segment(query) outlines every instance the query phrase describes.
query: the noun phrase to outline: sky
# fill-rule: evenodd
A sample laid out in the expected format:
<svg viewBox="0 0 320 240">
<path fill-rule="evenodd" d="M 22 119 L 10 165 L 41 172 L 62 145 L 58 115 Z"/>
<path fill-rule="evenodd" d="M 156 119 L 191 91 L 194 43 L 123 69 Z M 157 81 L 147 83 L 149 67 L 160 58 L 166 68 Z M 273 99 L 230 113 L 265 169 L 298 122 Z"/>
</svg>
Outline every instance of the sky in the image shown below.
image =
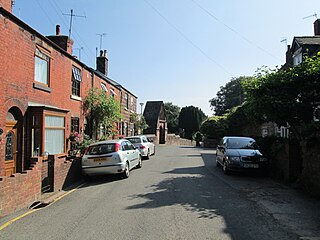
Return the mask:
<svg viewBox="0 0 320 240">
<path fill-rule="evenodd" d="M 313 23 L 316 19 L 315 13 L 320 15 L 320 5 L 318 0 L 262 0 L 258 1 L 250 0 L 16 0 L 12 13 L 43 35 L 54 35 L 57 23 L 61 26 L 61 34 L 69 35 L 70 17 L 71 8 L 76 16 L 72 21 L 71 37 L 74 41 L 73 54 L 79 57 L 81 61 L 92 68 L 96 67 L 96 49 L 100 50 L 100 46 L 108 51 L 109 65 L 109 77 L 116 81 L 138 97 L 138 103 L 149 101 L 161 100 L 183 107 L 192 105 L 198 107 L 208 116 L 212 116 L 213 112 L 210 108 L 209 100 L 215 97 L 220 88 L 233 78 L 254 75 L 257 69 L 263 66 L 271 68 L 284 64 L 285 60 L 286 44 L 292 44 L 293 36 L 313 36 Z M 138 104 L 138 112 L 142 111 Z"/>
</svg>

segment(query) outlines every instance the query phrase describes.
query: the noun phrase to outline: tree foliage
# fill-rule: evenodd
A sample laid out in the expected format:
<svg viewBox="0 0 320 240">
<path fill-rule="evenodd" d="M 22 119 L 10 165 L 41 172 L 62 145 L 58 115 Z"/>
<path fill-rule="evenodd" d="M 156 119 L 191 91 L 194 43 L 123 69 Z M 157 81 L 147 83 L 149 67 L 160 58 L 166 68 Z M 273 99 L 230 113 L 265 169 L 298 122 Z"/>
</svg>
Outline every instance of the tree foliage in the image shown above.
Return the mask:
<svg viewBox="0 0 320 240">
<path fill-rule="evenodd" d="M 164 106 L 166 114 L 167 125 L 169 133 L 178 133 L 179 131 L 179 121 L 180 107 L 176 105 L 175 105 L 171 102 L 166 102 L 168 103 L 164 103 Z"/>
<path fill-rule="evenodd" d="M 185 138 L 192 139 L 192 135 L 199 130 L 202 123 L 206 118 L 206 116 L 200 108 L 192 106 L 188 106 L 183 108 L 182 108 L 179 115 L 179 128 L 184 130 L 183 131 L 184 134 L 183 134 Z"/>
<path fill-rule="evenodd" d="M 305 57 L 303 62 L 299 65 L 286 70 L 281 69 L 269 70 L 262 69 L 257 78 L 250 81 L 245 81 L 242 83 L 245 90 L 246 97 L 249 107 L 250 115 L 261 121 L 271 121 L 281 125 L 289 124 L 294 134 L 297 138 L 301 138 L 301 128 L 312 122 L 313 118 L 313 113 L 315 109 L 320 103 L 320 59 L 317 55 L 313 57 Z"/>
<path fill-rule="evenodd" d="M 134 124 L 135 127 L 134 128 L 135 132 L 134 133 L 135 135 L 139 134 L 138 130 L 139 131 L 140 129 L 140 134 L 141 132 L 142 134 L 142 131 L 148 127 L 148 126 L 144 117 L 144 116 L 141 115 L 136 113 L 134 113 L 130 115 L 130 122 Z"/>
<path fill-rule="evenodd" d="M 242 81 L 249 81 L 253 79 L 255 77 L 250 77 L 242 76 L 238 78 L 234 78 L 224 86 L 220 87 L 220 90 L 217 92 L 216 97 L 209 100 L 210 105 L 215 114 L 221 116 L 226 113 L 231 109 L 234 107 L 241 105 L 244 101 L 245 100 L 244 96 L 244 92 L 243 88 L 241 84 Z"/>
<path fill-rule="evenodd" d="M 228 127 L 226 116 L 214 116 L 209 118 L 203 122 L 200 128 L 201 133 L 207 138 L 212 139 L 218 139 L 222 138 L 226 134 Z"/>
<path fill-rule="evenodd" d="M 104 129 L 103 134 L 107 137 L 111 136 L 115 134 L 115 130 L 116 124 L 121 118 L 120 110 L 120 106 L 118 102 L 113 97 L 107 96 L 105 92 L 95 88 L 90 89 L 86 98 L 84 102 L 84 111 L 86 112 L 86 116 L 89 118 L 92 123 L 92 136 L 91 137 L 95 138 L 97 132 L 101 125 Z"/>
</svg>

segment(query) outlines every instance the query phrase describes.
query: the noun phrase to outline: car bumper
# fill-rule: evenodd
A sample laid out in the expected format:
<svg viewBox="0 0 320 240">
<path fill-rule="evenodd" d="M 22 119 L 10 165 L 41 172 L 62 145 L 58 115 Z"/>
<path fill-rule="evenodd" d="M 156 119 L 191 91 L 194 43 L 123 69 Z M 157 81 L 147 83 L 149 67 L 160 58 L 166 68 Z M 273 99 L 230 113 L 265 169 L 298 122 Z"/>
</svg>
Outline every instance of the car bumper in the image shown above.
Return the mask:
<svg viewBox="0 0 320 240">
<path fill-rule="evenodd" d="M 140 149 L 139 148 L 140 154 L 142 157 L 146 157 L 148 153 L 148 151 L 145 147 L 145 149 Z"/>
<path fill-rule="evenodd" d="M 228 167 L 229 170 L 234 171 L 263 171 L 268 170 L 269 166 L 268 162 L 249 163 L 247 162 L 229 162 Z"/>
<path fill-rule="evenodd" d="M 120 163 L 118 164 L 109 165 L 87 166 L 82 166 L 82 171 L 83 175 L 90 175 L 88 176 L 96 175 L 113 174 L 117 174 L 121 173 L 125 171 L 126 164 L 124 163 Z"/>
</svg>

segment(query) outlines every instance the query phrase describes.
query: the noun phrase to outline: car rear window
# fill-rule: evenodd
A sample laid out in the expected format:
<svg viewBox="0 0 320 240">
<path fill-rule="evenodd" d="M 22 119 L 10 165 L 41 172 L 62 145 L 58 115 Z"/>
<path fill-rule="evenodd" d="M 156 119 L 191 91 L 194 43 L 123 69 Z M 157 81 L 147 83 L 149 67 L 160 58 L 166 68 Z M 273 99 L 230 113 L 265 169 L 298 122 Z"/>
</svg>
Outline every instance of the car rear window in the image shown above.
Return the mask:
<svg viewBox="0 0 320 240">
<path fill-rule="evenodd" d="M 90 155 L 99 155 L 111 153 L 115 151 L 115 144 L 111 143 L 113 144 L 102 144 L 98 145 L 90 146 L 87 153 L 85 154 Z"/>
<path fill-rule="evenodd" d="M 125 138 L 128 140 L 132 143 L 141 143 L 141 139 L 139 138 Z"/>
</svg>

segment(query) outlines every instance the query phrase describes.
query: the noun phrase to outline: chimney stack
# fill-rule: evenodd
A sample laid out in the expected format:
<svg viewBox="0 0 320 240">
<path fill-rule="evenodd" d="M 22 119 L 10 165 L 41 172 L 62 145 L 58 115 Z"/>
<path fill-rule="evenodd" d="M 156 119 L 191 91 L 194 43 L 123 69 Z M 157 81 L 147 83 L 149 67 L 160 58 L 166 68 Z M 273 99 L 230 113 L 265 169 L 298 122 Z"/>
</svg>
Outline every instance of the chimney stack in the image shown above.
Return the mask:
<svg viewBox="0 0 320 240">
<path fill-rule="evenodd" d="M 291 46 L 289 45 L 287 45 L 286 60 L 286 65 L 291 66 L 293 65 L 293 62 L 291 50 Z"/>
<path fill-rule="evenodd" d="M 100 72 L 106 76 L 108 75 L 108 63 L 107 50 L 102 51 L 101 49 L 100 51 L 100 56 L 97 57 L 96 62 L 96 70 Z"/>
<path fill-rule="evenodd" d="M 12 13 L 12 5 L 15 3 L 11 0 L 0 0 L 0 7 L 4 8 L 6 10 L 11 13 Z"/>
<path fill-rule="evenodd" d="M 48 40 L 49 39 L 56 44 L 61 48 L 66 51 L 70 54 L 72 54 L 72 52 L 73 40 L 68 37 L 69 36 L 64 35 L 60 35 L 60 25 L 56 25 L 56 35 L 51 36 L 47 36 Z"/>
<path fill-rule="evenodd" d="M 320 19 L 317 19 L 314 23 L 314 34 L 315 36 L 319 36 L 320 34 Z"/>
</svg>

